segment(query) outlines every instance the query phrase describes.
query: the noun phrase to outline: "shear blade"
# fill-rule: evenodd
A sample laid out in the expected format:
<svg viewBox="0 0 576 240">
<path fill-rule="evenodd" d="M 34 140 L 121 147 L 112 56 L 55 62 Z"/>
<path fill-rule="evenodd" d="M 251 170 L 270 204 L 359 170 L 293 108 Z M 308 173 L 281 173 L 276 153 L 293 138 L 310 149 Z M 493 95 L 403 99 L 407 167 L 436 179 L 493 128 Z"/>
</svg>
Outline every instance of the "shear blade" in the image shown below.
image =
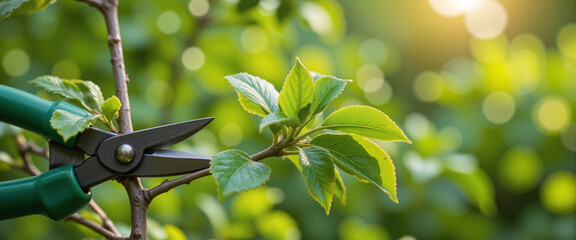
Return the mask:
<svg viewBox="0 0 576 240">
<path fill-rule="evenodd" d="M 138 168 L 126 175 L 141 177 L 152 177 L 178 175 L 195 172 L 209 167 L 211 158 L 203 155 L 179 151 L 173 150 L 158 150 L 153 153 L 144 155 L 141 163 Z"/>
<path fill-rule="evenodd" d="M 178 123 L 161 126 L 142 130 L 122 135 L 117 136 L 118 141 L 122 141 L 130 143 L 136 147 L 147 149 L 152 148 L 150 149 L 158 150 L 173 145 L 186 139 L 196 133 L 210 123 L 215 117 L 205 118 L 199 119 Z"/>
</svg>

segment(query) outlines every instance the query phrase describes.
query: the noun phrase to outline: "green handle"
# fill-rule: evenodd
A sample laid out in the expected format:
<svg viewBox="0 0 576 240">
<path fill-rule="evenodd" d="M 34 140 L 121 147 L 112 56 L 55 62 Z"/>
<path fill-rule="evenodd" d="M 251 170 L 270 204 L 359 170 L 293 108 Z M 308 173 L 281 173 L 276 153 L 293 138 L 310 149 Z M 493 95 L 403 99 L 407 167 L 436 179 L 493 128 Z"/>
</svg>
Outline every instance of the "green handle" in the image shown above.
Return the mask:
<svg viewBox="0 0 576 240">
<path fill-rule="evenodd" d="M 91 198 L 91 193 L 85 193 L 78 183 L 74 172 L 73 165 L 66 165 L 49 171 L 37 176 L 10 181 L 0 182 L 0 220 L 36 214 L 44 215 L 54 220 L 61 220 L 75 213 L 89 202 Z"/>
<path fill-rule="evenodd" d="M 76 139 L 73 138 L 65 142 L 55 129 L 51 128 L 50 121 L 53 113 L 58 109 L 64 110 L 83 117 L 91 114 L 86 111 L 66 102 L 53 102 L 23 91 L 9 87 L 4 85 L 0 85 L 0 121 L 2 121 L 29 130 L 45 137 L 56 141 L 72 148 Z"/>
</svg>

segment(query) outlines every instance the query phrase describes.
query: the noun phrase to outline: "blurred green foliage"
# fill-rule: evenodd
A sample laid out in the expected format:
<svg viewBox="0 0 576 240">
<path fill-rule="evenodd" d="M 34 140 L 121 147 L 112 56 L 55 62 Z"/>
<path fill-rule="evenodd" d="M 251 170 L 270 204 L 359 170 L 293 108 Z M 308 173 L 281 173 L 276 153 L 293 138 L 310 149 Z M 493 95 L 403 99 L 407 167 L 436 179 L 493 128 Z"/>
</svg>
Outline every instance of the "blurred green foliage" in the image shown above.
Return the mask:
<svg viewBox="0 0 576 240">
<path fill-rule="evenodd" d="M 379 189 L 342 175 L 348 190 L 346 206 L 336 201 L 329 216 L 308 196 L 305 185 L 292 163 L 278 159 L 265 160 L 274 173 L 266 186 L 217 201 L 214 180 L 208 177 L 170 191 L 154 200 L 150 208 L 150 239 L 475 239 L 572 239 L 576 238 L 576 72 L 576 27 L 573 1 L 500 1 L 508 13 L 509 23 L 503 34 L 491 39 L 477 39 L 468 34 L 460 18 L 441 17 L 426 1 L 236 0 L 182 0 L 148 1 L 120 0 L 120 22 L 127 68 L 131 80 L 129 87 L 135 129 L 208 116 L 218 117 L 207 128 L 176 147 L 182 150 L 212 155 L 224 149 L 237 148 L 252 154 L 266 147 L 271 136 L 258 133 L 258 118 L 242 111 L 234 91 L 222 77 L 239 72 L 248 72 L 268 80 L 279 88 L 296 56 L 311 70 L 354 80 L 327 112 L 353 104 L 371 105 L 385 112 L 405 130 L 413 145 L 379 143 L 390 155 L 397 168 L 399 204 L 392 203 Z M 99 13 L 85 4 L 72 1 L 58 1 L 42 11 L 28 16 L 15 13 L 0 23 L 0 83 L 28 91 L 41 93 L 27 82 L 42 75 L 91 80 L 100 85 L 106 97 L 114 93 L 104 22 Z M 76 239 L 101 237 L 74 223 L 54 222 L 39 215 L 0 222 L 0 239 Z M 122 187 L 112 180 L 93 189 L 93 195 L 123 232 L 129 232 L 129 206 Z M 0 123 L 0 181 L 26 176 L 7 165 L 17 154 L 11 137 L 17 129 Z M 40 144 L 46 144 L 40 137 L 24 132 L 25 136 Z M 154 186 L 164 179 L 144 179 L 145 186 Z M 48 168 L 45 159 L 34 159 L 41 169 Z"/>
</svg>

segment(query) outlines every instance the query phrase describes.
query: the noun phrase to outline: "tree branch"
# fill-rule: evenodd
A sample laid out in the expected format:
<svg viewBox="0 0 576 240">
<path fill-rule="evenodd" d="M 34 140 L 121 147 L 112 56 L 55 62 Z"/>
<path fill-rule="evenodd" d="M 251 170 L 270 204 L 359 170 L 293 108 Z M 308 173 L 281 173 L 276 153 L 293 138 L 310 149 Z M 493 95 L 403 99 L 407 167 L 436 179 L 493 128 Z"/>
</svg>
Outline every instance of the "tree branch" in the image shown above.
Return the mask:
<svg viewBox="0 0 576 240">
<path fill-rule="evenodd" d="M 116 95 L 119 99 L 121 103 L 118 120 L 120 134 L 129 133 L 133 131 L 130 113 L 130 107 L 127 84 L 129 80 L 125 67 L 118 17 L 118 0 L 78 0 L 98 9 L 103 15 L 107 27 L 108 37 L 108 46 L 110 51 L 112 68 L 114 75 Z M 146 194 L 140 182 L 139 178 L 129 177 L 124 177 L 117 180 L 125 187 L 128 194 L 131 210 L 132 229 L 130 239 L 147 239 L 147 210 L 149 203 L 145 194 Z"/>
<path fill-rule="evenodd" d="M 77 213 L 76 213 L 66 219 L 65 221 L 73 221 L 83 225 L 104 236 L 108 239 L 124 239 L 124 238 L 118 235 L 107 229 L 106 229 L 94 222 L 87 220 Z"/>
<path fill-rule="evenodd" d="M 166 180 L 157 186 L 151 189 L 147 190 L 149 193 L 150 200 L 161 194 L 166 192 L 176 187 L 184 184 L 188 184 L 192 181 L 199 178 L 211 175 L 209 167 L 201 170 L 179 178 L 172 180 Z M 249 157 L 254 161 L 259 161 L 266 158 L 276 156 L 282 156 L 283 147 L 279 145 L 273 145 Z"/>
</svg>

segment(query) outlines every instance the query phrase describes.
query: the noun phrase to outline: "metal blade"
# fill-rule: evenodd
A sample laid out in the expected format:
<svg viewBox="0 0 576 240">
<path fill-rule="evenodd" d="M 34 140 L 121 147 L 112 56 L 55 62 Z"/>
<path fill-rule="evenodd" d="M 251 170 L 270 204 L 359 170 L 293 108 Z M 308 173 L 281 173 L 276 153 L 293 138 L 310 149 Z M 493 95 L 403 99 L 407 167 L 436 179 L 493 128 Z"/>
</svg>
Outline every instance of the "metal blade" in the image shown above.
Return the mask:
<svg viewBox="0 0 576 240">
<path fill-rule="evenodd" d="M 178 175 L 195 172 L 209 167 L 211 158 L 207 156 L 186 152 L 171 150 L 159 150 L 151 154 L 145 154 L 140 165 L 133 171 L 126 174 L 130 176 L 145 177 L 152 177 Z"/>
<path fill-rule="evenodd" d="M 100 161 L 107 167 L 118 173 L 125 174 L 132 172 L 141 165 L 144 160 L 144 155 L 151 154 L 164 147 L 170 146 L 183 140 L 194 134 L 211 122 L 215 118 L 204 118 L 195 120 L 189 121 L 146 129 L 122 135 L 111 137 L 103 141 L 98 150 L 97 154 Z M 125 149 L 132 149 L 132 160 L 124 162 L 118 161 L 116 155 L 120 146 L 125 146 Z"/>
<path fill-rule="evenodd" d="M 173 145 L 186 139 L 196 133 L 210 123 L 215 117 L 205 118 L 199 119 L 178 123 L 155 127 L 117 136 L 118 141 L 128 142 L 137 148 L 152 149 L 156 150 Z"/>
</svg>

